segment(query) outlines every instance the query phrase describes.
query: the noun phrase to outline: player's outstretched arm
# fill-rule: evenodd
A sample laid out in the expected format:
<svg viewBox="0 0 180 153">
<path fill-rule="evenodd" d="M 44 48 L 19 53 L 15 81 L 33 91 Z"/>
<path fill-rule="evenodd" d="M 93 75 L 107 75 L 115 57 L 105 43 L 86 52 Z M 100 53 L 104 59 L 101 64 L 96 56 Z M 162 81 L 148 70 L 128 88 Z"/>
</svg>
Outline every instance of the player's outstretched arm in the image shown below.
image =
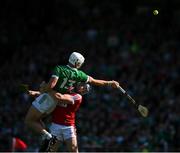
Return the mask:
<svg viewBox="0 0 180 153">
<path fill-rule="evenodd" d="M 74 100 L 72 96 L 67 94 L 62 94 L 57 92 L 53 90 L 49 91 L 48 93 L 53 99 L 59 103 L 72 104 L 74 104 Z"/>
<path fill-rule="evenodd" d="M 111 81 L 102 80 L 94 79 L 94 78 L 89 76 L 89 81 L 88 82 L 93 85 L 98 86 L 111 86 L 113 88 L 118 88 L 119 87 L 119 83 L 118 82 L 113 80 Z"/>
<path fill-rule="evenodd" d="M 66 94 L 62 94 L 55 91 L 51 89 L 50 89 L 46 86 L 48 86 L 48 84 L 44 82 L 42 83 L 41 83 L 40 87 L 40 91 L 41 93 L 45 93 L 45 92 L 49 94 L 55 101 L 62 103 L 70 104 L 74 104 L 74 101 L 71 95 Z"/>
</svg>

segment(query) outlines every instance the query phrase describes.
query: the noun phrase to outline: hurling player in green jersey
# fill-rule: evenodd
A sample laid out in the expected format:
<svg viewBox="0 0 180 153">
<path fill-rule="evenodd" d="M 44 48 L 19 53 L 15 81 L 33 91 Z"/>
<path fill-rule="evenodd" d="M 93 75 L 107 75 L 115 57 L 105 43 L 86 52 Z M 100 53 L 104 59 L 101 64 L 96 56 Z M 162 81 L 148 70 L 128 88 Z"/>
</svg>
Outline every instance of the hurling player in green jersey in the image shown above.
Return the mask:
<svg viewBox="0 0 180 153">
<path fill-rule="evenodd" d="M 75 83 L 81 82 L 85 82 L 89 83 L 93 85 L 100 86 L 110 86 L 114 88 L 117 88 L 119 85 L 120 84 L 116 81 L 108 81 L 95 79 L 87 74 L 80 70 L 79 69 L 82 65 L 83 64 L 85 59 L 84 58 L 80 53 L 74 52 L 70 55 L 68 64 L 64 66 L 56 66 L 53 72 L 50 80 L 47 87 L 48 88 L 52 89 L 53 88 L 61 93 L 67 93 L 69 88 L 72 88 Z"/>
<path fill-rule="evenodd" d="M 45 114 L 50 114 L 55 108 L 57 103 L 62 103 L 71 104 L 75 103 L 71 96 L 68 95 L 69 91 L 73 88 L 76 83 L 80 82 L 84 82 L 97 86 L 110 86 L 113 88 L 118 88 L 120 84 L 116 81 L 108 81 L 96 79 L 88 75 L 79 69 L 82 65 L 83 64 L 85 59 L 80 53 L 74 52 L 70 55 L 68 62 L 68 64 L 63 66 L 56 66 L 54 69 L 50 79 L 47 85 L 43 86 L 43 90 L 40 91 L 42 92 L 36 91 L 29 91 L 29 94 L 34 96 L 37 95 L 38 97 L 33 101 L 32 105 L 28 111 L 25 120 L 26 125 L 35 131 L 40 134 L 46 139 L 51 139 L 52 135 L 44 128 L 40 121 Z M 52 89 L 57 92 L 55 93 L 51 93 Z"/>
</svg>

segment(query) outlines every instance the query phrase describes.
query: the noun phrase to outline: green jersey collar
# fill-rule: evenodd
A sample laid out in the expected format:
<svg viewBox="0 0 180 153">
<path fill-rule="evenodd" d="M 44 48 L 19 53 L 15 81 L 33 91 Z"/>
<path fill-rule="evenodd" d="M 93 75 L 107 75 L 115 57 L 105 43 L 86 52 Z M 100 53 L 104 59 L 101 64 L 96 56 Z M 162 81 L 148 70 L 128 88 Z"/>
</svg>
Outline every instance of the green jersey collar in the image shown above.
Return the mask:
<svg viewBox="0 0 180 153">
<path fill-rule="evenodd" d="M 77 71 L 77 68 L 74 68 L 68 65 L 66 65 L 67 67 L 73 70 Z"/>
</svg>

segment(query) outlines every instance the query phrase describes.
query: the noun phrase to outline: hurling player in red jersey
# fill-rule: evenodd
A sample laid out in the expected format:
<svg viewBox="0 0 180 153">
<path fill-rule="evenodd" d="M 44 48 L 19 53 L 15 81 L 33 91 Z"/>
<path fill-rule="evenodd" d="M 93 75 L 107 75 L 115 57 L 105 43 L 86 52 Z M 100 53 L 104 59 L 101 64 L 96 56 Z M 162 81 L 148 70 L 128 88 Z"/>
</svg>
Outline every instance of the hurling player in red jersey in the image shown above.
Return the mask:
<svg viewBox="0 0 180 153">
<path fill-rule="evenodd" d="M 72 93 L 71 95 L 74 100 L 74 104 L 73 105 L 67 104 L 58 104 L 55 109 L 52 113 L 52 121 L 51 125 L 49 129 L 51 134 L 52 134 L 55 139 L 51 139 L 54 141 L 52 142 L 45 140 L 46 141 L 41 147 L 40 151 L 51 151 L 56 152 L 58 149 L 61 142 L 65 142 L 66 145 L 69 152 L 78 152 L 78 147 L 76 133 L 75 120 L 76 112 L 79 108 L 81 104 L 82 100 L 82 95 L 83 95 L 89 92 L 90 88 L 90 85 L 86 83 L 79 83 L 76 87 L 76 93 Z"/>
</svg>

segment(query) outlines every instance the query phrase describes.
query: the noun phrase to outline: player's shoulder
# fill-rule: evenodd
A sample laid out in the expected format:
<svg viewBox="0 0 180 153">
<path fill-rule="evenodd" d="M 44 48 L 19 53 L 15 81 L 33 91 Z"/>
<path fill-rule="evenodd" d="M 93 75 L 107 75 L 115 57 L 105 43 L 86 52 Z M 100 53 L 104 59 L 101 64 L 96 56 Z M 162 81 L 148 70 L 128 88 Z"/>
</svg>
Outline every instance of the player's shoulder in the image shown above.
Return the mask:
<svg viewBox="0 0 180 153">
<path fill-rule="evenodd" d="M 76 71 L 80 74 L 84 74 L 86 73 L 82 70 L 77 69 L 79 70 Z"/>
<path fill-rule="evenodd" d="M 82 73 L 84 71 L 77 69 L 78 72 Z"/>
<path fill-rule="evenodd" d="M 54 67 L 60 71 L 63 71 L 67 69 L 68 68 L 64 65 L 57 65 Z"/>
</svg>

